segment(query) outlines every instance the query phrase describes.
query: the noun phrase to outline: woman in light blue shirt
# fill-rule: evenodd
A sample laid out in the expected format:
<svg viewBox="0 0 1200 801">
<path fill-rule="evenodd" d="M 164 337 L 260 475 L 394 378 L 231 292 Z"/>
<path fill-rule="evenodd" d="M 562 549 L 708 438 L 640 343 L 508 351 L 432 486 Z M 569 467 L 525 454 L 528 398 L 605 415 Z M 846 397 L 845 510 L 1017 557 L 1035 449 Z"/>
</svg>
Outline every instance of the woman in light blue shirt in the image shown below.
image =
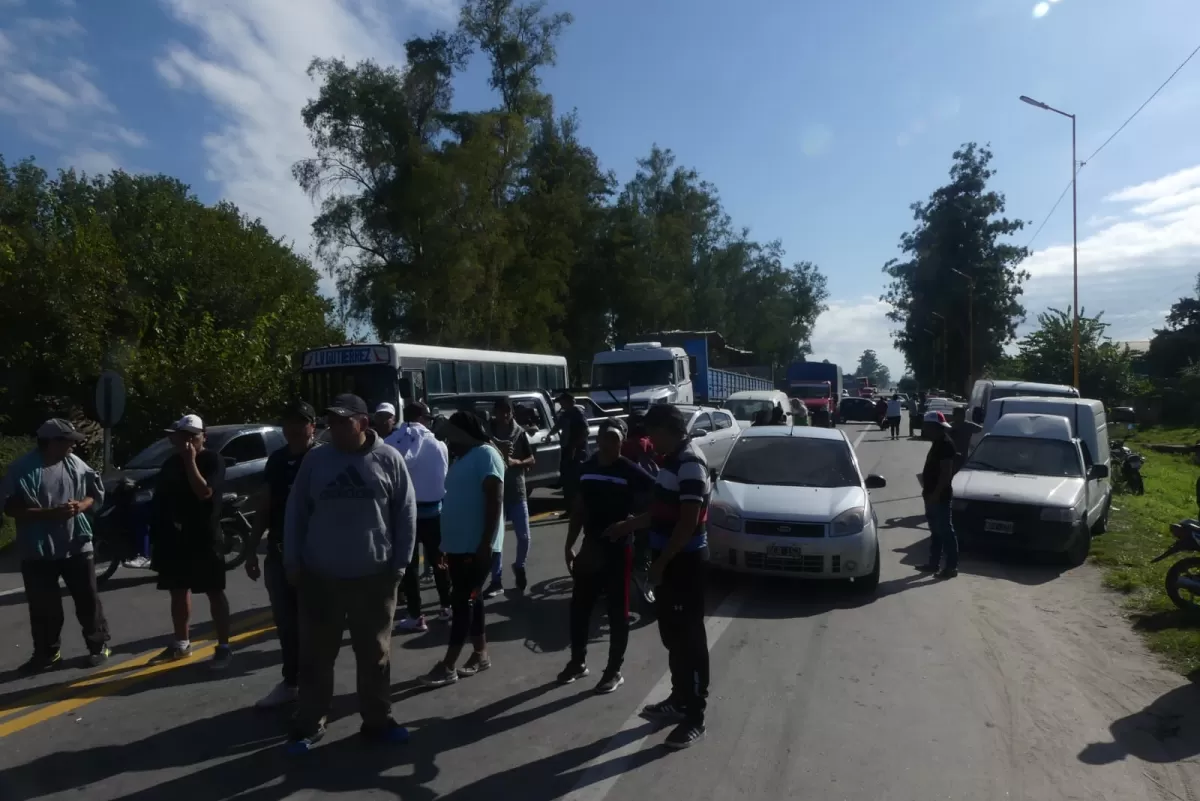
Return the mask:
<svg viewBox="0 0 1200 801">
<path fill-rule="evenodd" d="M 450 451 L 455 458 L 447 472 L 442 511 L 442 547 L 450 577 L 452 618 L 449 642 L 445 657 L 419 680 L 427 687 L 441 687 L 490 668 L 491 664 L 486 648 L 483 585 L 491 573 L 492 554 L 502 549 L 504 528 L 503 505 L 504 460 L 497 449 L 490 444 L 490 437 L 479 417 L 468 411 L 459 411 L 452 416 L 443 430 Z M 456 666 L 469 634 L 474 651 L 462 667 Z"/>
</svg>

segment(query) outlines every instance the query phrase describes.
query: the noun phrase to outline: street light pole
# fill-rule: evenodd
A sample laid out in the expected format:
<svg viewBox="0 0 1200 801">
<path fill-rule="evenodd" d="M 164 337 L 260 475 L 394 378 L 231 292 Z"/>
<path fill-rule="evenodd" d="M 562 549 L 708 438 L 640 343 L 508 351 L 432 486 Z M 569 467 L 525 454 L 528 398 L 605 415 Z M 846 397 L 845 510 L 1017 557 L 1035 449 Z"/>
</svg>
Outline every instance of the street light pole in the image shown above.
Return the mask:
<svg viewBox="0 0 1200 801">
<path fill-rule="evenodd" d="M 951 271 L 966 279 L 968 286 L 968 317 L 969 383 L 974 381 L 975 375 L 975 361 L 974 338 L 973 313 L 973 303 L 975 291 L 975 286 L 974 279 L 965 273 L 952 267 Z"/>
<path fill-rule="evenodd" d="M 1080 382 L 1079 301 L 1078 296 L 1078 256 L 1077 211 L 1077 182 L 1078 166 L 1076 150 L 1076 116 L 1060 110 L 1022 94 L 1019 99 L 1023 102 L 1043 110 L 1054 112 L 1071 120 L 1072 152 L 1072 183 L 1073 241 L 1073 316 L 1072 325 L 1073 347 L 1073 384 L 1078 390 Z"/>
</svg>

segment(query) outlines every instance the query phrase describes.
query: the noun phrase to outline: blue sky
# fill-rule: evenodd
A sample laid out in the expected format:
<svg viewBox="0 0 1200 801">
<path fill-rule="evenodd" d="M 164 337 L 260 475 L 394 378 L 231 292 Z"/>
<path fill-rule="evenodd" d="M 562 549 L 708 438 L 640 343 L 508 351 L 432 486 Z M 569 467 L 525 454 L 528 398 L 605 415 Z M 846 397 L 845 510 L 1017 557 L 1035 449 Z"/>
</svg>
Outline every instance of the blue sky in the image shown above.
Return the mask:
<svg viewBox="0 0 1200 801">
<path fill-rule="evenodd" d="M 890 346 L 881 268 L 912 221 L 908 206 L 945 181 L 952 150 L 965 140 L 989 141 L 996 155 L 994 186 L 1007 194 L 1010 215 L 1034 223 L 1017 242 L 1026 243 L 1070 178 L 1070 122 L 1016 101 L 1024 93 L 1079 115 L 1079 157 L 1089 156 L 1200 42 L 1200 5 L 1192 0 L 876 0 L 826 4 L 760 0 L 553 0 L 550 9 L 571 11 L 577 18 L 559 45 L 559 64 L 544 77 L 561 110 L 578 109 L 584 138 L 623 180 L 656 142 L 718 186 L 728 212 L 759 239 L 782 239 L 791 259 L 817 262 L 829 279 L 832 301 L 814 336 L 815 355 L 851 366 L 864 348 L 874 348 L 897 375 L 904 361 Z M 0 0 L 0 153 L 10 160 L 33 154 L 44 166 L 167 172 L 189 182 L 204 200 L 230 199 L 306 250 L 313 206 L 289 178 L 289 165 L 309 152 L 298 111 L 315 89 L 303 72 L 313 55 L 402 63 L 402 40 L 454 22 L 454 0 Z M 1116 339 L 1146 339 L 1174 300 L 1189 292 L 1200 266 L 1200 71 L 1199 57 L 1079 175 L 1081 304 L 1087 312 L 1104 309 Z M 1026 300 L 1031 320 L 1038 310 L 1070 303 L 1070 196 L 1035 241 Z M 472 108 L 491 104 L 481 63 L 459 80 L 458 103 Z"/>
</svg>

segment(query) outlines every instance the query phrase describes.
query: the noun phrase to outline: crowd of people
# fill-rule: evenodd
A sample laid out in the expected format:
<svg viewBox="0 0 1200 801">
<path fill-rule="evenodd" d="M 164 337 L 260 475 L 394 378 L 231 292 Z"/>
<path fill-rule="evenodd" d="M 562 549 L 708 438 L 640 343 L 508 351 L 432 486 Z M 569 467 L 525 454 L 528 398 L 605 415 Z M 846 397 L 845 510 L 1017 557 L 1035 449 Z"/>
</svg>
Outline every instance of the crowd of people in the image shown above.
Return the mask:
<svg viewBox="0 0 1200 801">
<path fill-rule="evenodd" d="M 324 410 L 329 444 L 316 443 L 317 410 L 303 400 L 290 403 L 281 414 L 286 445 L 269 455 L 245 565 L 246 574 L 266 585 L 281 651 L 281 681 L 256 705 L 266 709 L 294 703 L 287 749 L 304 754 L 322 738 L 334 690 L 334 665 L 347 629 L 355 656 L 362 735 L 383 742 L 406 742 L 410 734 L 392 714 L 390 650 L 393 632 L 428 631 L 421 595 L 421 562 L 429 569 L 438 600 L 438 618 L 449 623 L 445 654 L 418 681 L 430 689 L 445 686 L 489 669 L 484 600 L 503 592 L 502 552 L 506 521 L 511 523 L 518 542 L 512 572 L 517 592 L 526 590 L 530 531 L 524 472 L 533 464 L 533 449 L 507 398 L 498 398 L 489 423 L 471 411 L 458 411 L 436 429 L 430 409 L 418 401 L 404 405 L 401 424 L 391 403 L 370 411 L 362 398 L 345 393 Z M 569 684 L 587 676 L 588 629 L 593 609 L 604 595 L 610 628 L 609 655 L 595 692 L 617 691 L 629 633 L 629 595 L 634 565 L 643 565 L 648 578 L 644 593 L 654 603 L 673 681 L 670 697 L 642 709 L 646 717 L 675 724 L 666 745 L 684 749 L 704 737 L 709 674 L 704 605 L 710 475 L 703 454 L 688 438 L 685 416 L 673 406 L 658 406 L 626 423 L 616 417 L 603 422 L 594 454 L 588 455 L 588 422 L 572 397 L 561 396 L 562 483 L 570 521 L 564 561 L 574 580 L 570 611 L 571 656 L 558 681 Z M 67 420 L 51 419 L 37 430 L 37 448 L 12 464 L 0 486 L 0 510 L 14 518 L 35 647 L 23 670 L 37 673 L 60 664 L 63 609 L 57 581 L 68 585 L 93 666 L 110 658 L 109 631 L 96 585 L 91 516 L 105 504 L 100 475 L 72 451 L 83 438 Z M 204 422 L 188 413 L 166 431 L 173 451 L 161 467 L 150 509 L 151 558 L 159 589 L 169 593 L 172 636 L 159 661 L 191 658 L 190 621 L 193 595 L 207 595 L 217 638 L 210 668 L 224 670 L 233 660 L 220 520 L 226 463 L 206 446 Z"/>
</svg>

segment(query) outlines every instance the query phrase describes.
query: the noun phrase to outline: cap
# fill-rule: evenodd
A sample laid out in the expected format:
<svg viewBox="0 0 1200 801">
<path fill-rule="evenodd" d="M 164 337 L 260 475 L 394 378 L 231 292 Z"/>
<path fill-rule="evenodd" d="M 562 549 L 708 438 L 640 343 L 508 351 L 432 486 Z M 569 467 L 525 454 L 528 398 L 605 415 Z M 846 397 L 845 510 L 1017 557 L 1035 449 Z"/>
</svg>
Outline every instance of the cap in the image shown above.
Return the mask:
<svg viewBox="0 0 1200 801">
<path fill-rule="evenodd" d="M 46 440 L 68 440 L 74 442 L 81 442 L 85 440 L 85 436 L 77 431 L 73 424 L 65 419 L 53 418 L 46 421 L 37 429 L 36 438 Z"/>
<path fill-rule="evenodd" d="M 385 413 L 393 417 L 396 417 L 396 410 L 395 405 L 389 402 L 382 402 L 376 407 L 375 412 L 377 414 Z"/>
<path fill-rule="evenodd" d="M 431 417 L 432 415 L 427 405 L 420 401 L 413 401 L 405 404 L 403 411 L 403 417 L 405 422 L 416 422 L 422 419 Z"/>
<path fill-rule="evenodd" d="M 930 411 L 925 413 L 923 420 L 926 423 L 936 424 L 946 428 L 950 428 L 943 413 L 935 411 Z"/>
<path fill-rule="evenodd" d="M 646 412 L 644 419 L 644 426 L 648 429 L 656 428 L 669 430 L 681 435 L 686 433 L 687 427 L 687 421 L 682 411 L 672 404 L 653 404 Z"/>
<path fill-rule="evenodd" d="M 200 434 L 204 433 L 204 425 L 202 420 L 198 415 L 192 414 L 186 414 L 165 430 L 169 433 L 173 433 L 177 431 L 181 431 L 194 434 Z"/>
<path fill-rule="evenodd" d="M 346 392 L 335 397 L 326 411 L 340 417 L 348 417 L 360 415 L 365 416 L 369 414 L 368 408 L 364 400 L 359 396 Z"/>
<path fill-rule="evenodd" d="M 556 395 L 556 400 L 560 402 L 573 402 L 575 399 L 573 394 L 565 390 Z"/>
<path fill-rule="evenodd" d="M 314 408 L 308 403 L 302 400 L 296 400 L 287 404 L 283 409 L 282 419 L 287 420 L 294 420 L 298 419 L 307 422 L 314 422 L 317 416 Z"/>
</svg>

